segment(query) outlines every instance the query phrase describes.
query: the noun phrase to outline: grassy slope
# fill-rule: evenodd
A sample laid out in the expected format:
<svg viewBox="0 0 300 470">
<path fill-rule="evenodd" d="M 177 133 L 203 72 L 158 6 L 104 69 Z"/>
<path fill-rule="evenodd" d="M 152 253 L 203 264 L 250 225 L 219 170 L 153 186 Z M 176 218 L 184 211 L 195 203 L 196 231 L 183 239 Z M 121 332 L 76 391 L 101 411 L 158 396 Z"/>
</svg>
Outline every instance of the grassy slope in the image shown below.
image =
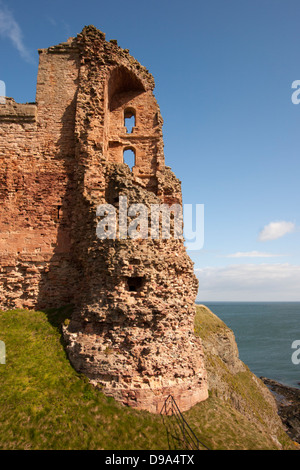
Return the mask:
<svg viewBox="0 0 300 470">
<path fill-rule="evenodd" d="M 69 363 L 64 352 L 59 331 L 56 326 L 57 316 L 52 314 L 50 323 L 45 313 L 29 311 L 11 311 L 0 314 L 0 338 L 6 343 L 6 365 L 0 365 L 0 420 L 1 424 L 0 449 L 148 449 L 167 448 L 167 440 L 165 434 L 161 432 L 161 417 L 136 411 L 119 406 L 113 399 L 107 398 L 89 385 L 85 379 L 76 373 Z"/>
<path fill-rule="evenodd" d="M 160 416 L 125 408 L 96 390 L 70 366 L 62 345 L 59 326 L 70 313 L 66 308 L 46 313 L 22 310 L 0 312 L 0 339 L 6 343 L 6 365 L 0 365 L 0 420 L 1 424 L 0 449 L 152 449 L 168 449 L 167 436 Z M 269 436 L 269 429 L 259 428 L 231 406 L 229 402 L 213 394 L 208 400 L 193 407 L 186 415 L 201 440 L 212 449 L 275 448 L 274 443 Z M 209 331 L 210 327 L 215 328 L 216 319 L 201 321 L 201 311 L 197 311 L 196 330 L 200 331 L 200 324 Z M 291 442 L 286 435 L 280 435 L 279 440 L 287 447 L 291 447 Z M 252 388 L 247 381 L 243 380 L 243 386 Z M 237 376 L 235 388 L 240 380 Z M 262 406 L 257 399 L 257 407 Z"/>
</svg>

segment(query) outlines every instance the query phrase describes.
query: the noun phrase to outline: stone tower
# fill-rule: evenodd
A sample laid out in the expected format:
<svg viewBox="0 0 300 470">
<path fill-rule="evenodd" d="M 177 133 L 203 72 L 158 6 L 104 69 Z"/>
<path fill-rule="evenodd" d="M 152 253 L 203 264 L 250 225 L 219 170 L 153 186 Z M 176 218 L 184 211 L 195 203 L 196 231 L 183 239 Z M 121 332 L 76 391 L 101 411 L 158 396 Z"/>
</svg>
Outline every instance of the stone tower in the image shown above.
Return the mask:
<svg viewBox="0 0 300 470">
<path fill-rule="evenodd" d="M 3 283 L 0 293 L 1 307 L 49 307 L 71 303 L 75 306 L 72 318 L 64 332 L 69 358 L 75 369 L 83 373 L 106 394 L 127 405 L 159 413 L 166 396 L 172 393 L 183 411 L 207 397 L 207 386 L 201 341 L 192 333 L 198 284 L 182 239 L 174 236 L 174 229 L 169 238 L 144 236 L 130 237 L 119 232 L 112 238 L 100 239 L 97 230 L 100 219 L 98 207 L 105 204 L 113 208 L 119 222 L 121 215 L 121 201 L 126 200 L 127 208 L 138 204 L 150 210 L 153 205 L 182 205 L 180 183 L 164 161 L 161 113 L 153 93 L 154 81 L 151 74 L 113 40 L 107 43 L 104 33 L 89 25 L 77 36 L 60 45 L 41 50 L 37 86 L 36 103 L 20 105 L 9 99 L 0 108 L 0 155 L 3 161 L 0 172 L 2 233 L 0 243 Z M 130 169 L 124 159 L 128 149 L 134 154 L 134 166 Z M 134 127 L 129 131 L 125 124 L 130 117 Z M 128 212 L 123 221 L 128 225 L 130 221 Z"/>
</svg>

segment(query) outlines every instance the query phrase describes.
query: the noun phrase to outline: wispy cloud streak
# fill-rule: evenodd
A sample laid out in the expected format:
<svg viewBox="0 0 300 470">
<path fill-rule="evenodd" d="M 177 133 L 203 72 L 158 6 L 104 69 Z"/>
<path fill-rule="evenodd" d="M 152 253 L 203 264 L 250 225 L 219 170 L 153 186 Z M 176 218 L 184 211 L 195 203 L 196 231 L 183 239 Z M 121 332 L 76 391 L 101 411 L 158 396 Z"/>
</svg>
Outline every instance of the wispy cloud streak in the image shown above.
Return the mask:
<svg viewBox="0 0 300 470">
<path fill-rule="evenodd" d="M 279 257 L 284 255 L 256 251 L 252 251 L 250 252 L 238 252 L 231 254 L 225 256 L 225 257 L 230 258 L 264 258 Z"/>
<path fill-rule="evenodd" d="M 26 62 L 30 63 L 35 64 L 35 60 L 31 53 L 25 45 L 23 41 L 23 36 L 22 31 L 19 25 L 15 19 L 12 13 L 2 1 L 0 1 L 0 35 L 5 38 L 7 38 L 12 42 L 13 46 L 17 49 L 21 56 Z"/>
<path fill-rule="evenodd" d="M 274 264 L 264 263 L 259 264 L 246 264 L 232 265 L 220 267 L 206 267 L 194 270 L 199 280 L 199 289 L 198 300 L 225 301 L 300 301 L 299 284 L 300 286 L 300 266 L 287 263 L 278 263 Z"/>
</svg>

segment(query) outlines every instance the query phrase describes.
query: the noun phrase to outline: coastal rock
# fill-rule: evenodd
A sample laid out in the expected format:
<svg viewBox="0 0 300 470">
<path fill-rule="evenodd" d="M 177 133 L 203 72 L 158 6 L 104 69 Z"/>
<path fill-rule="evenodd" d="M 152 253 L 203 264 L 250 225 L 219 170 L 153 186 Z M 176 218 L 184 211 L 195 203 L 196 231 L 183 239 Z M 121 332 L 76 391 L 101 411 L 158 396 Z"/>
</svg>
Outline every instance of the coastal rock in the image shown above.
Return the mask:
<svg viewBox="0 0 300 470">
<path fill-rule="evenodd" d="M 275 398 L 278 410 L 278 413 L 285 427 L 287 433 L 292 439 L 294 441 L 300 444 L 300 389 L 288 386 L 267 378 L 261 376 L 261 379 L 266 385 L 273 394 Z"/>
</svg>

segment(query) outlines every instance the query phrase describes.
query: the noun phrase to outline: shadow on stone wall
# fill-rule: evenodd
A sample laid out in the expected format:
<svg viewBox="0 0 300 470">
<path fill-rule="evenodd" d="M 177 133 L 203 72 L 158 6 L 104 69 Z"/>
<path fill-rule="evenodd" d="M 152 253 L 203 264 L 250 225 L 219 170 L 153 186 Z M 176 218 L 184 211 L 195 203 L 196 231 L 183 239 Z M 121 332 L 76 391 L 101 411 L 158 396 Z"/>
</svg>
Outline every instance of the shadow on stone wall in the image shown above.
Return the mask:
<svg viewBox="0 0 300 470">
<path fill-rule="evenodd" d="M 60 195 L 58 186 L 57 202 L 56 207 L 49 208 L 49 212 L 51 212 L 53 219 L 57 225 L 57 236 L 54 247 L 53 253 L 49 255 L 44 267 L 39 284 L 38 296 L 36 304 L 36 308 L 40 309 L 51 308 L 58 308 L 72 303 L 79 277 L 79 270 L 73 255 L 73 231 L 76 224 L 76 193 L 77 189 L 76 172 L 75 139 L 74 131 L 75 127 L 76 95 L 71 104 L 67 107 L 62 120 L 62 127 L 60 139 L 58 140 L 59 152 L 54 158 L 58 163 L 62 162 L 63 173 L 60 172 L 56 178 L 64 178 L 64 184 L 62 198 Z M 50 190 L 55 191 L 55 187 Z"/>
</svg>

